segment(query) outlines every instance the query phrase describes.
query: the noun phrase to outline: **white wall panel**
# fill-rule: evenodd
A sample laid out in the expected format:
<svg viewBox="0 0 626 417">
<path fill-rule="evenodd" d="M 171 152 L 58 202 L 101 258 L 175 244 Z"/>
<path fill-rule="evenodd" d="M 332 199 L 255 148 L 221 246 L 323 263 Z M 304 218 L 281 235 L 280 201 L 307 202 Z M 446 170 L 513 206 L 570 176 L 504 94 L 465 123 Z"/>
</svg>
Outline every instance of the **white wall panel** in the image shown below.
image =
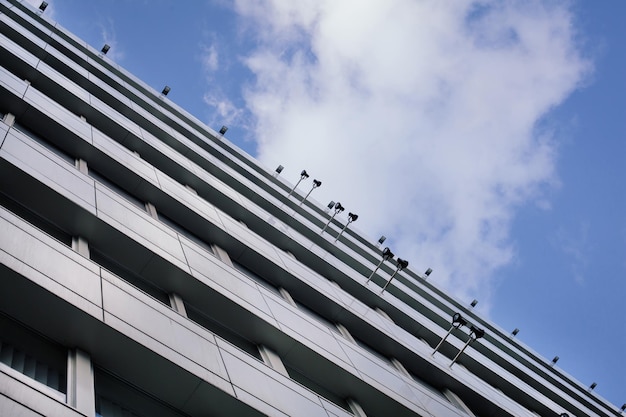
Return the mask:
<svg viewBox="0 0 626 417">
<path fill-rule="evenodd" d="M 0 156 L 19 167 L 25 172 L 76 203 L 90 212 L 95 213 L 94 181 L 82 174 L 78 170 L 46 148 L 13 128 L 8 134 L 0 150 Z"/>
<path fill-rule="evenodd" d="M 0 262 L 34 282 L 92 315 L 101 318 L 101 294 L 99 274 L 100 268 L 68 247 L 45 234 L 4 209 L 0 209 Z"/>
</svg>

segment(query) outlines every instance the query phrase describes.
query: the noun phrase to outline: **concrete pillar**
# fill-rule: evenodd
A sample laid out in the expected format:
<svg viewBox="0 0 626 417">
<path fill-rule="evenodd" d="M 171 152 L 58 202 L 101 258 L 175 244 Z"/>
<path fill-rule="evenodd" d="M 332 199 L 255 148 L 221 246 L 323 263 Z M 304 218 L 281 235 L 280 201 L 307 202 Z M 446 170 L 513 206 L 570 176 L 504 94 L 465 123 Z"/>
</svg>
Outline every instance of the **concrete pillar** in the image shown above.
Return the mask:
<svg viewBox="0 0 626 417">
<path fill-rule="evenodd" d="M 82 159 L 77 159 L 75 162 L 75 167 L 82 173 L 86 175 L 88 175 L 88 166 L 86 161 Z"/>
<path fill-rule="evenodd" d="M 88 417 L 95 417 L 95 395 L 94 372 L 92 363 L 89 354 L 77 348 L 68 351 L 67 391 L 67 403 Z"/>
<path fill-rule="evenodd" d="M 275 370 L 288 377 L 290 377 L 280 357 L 272 350 L 263 345 L 259 345 L 259 350 L 262 358 L 264 362 Z"/>
<path fill-rule="evenodd" d="M 73 249 L 80 254 L 87 258 L 90 258 L 90 255 L 88 243 L 86 239 L 80 236 L 76 236 L 72 238 L 72 249 Z"/>
<path fill-rule="evenodd" d="M 169 295 L 170 301 L 171 307 L 172 305 L 173 310 L 186 317 L 187 317 L 186 309 L 185 308 L 183 299 L 178 294 L 174 293 L 170 293 Z"/>
</svg>

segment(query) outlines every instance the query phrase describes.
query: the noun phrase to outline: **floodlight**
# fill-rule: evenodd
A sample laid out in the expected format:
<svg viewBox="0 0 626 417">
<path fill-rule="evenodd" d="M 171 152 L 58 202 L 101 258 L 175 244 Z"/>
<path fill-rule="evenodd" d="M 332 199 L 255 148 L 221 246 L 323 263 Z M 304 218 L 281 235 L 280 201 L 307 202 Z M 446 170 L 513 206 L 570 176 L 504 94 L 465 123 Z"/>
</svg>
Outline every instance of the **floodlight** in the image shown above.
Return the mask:
<svg viewBox="0 0 626 417">
<path fill-rule="evenodd" d="M 101 50 L 102 53 L 106 55 L 107 53 L 110 49 L 110 45 L 106 44 L 105 43 Z"/>
<path fill-rule="evenodd" d="M 166 85 L 163 89 L 162 92 L 163 95 L 165 96 L 169 93 L 171 89 L 170 87 Z"/>
<path fill-rule="evenodd" d="M 469 338 L 463 347 L 459 351 L 450 364 L 449 367 L 452 367 L 453 365 L 458 359 L 467 347 L 474 341 L 480 338 L 484 337 L 485 332 L 483 329 L 473 326 L 475 325 L 470 325 L 470 331 Z"/>
<path fill-rule="evenodd" d="M 569 417 L 569 414 L 565 413 L 561 413 L 559 417 Z"/>
<path fill-rule="evenodd" d="M 228 128 L 227 126 L 222 126 L 220 130 L 219 131 L 220 134 L 223 135 L 227 132 Z"/>
<path fill-rule="evenodd" d="M 382 244 L 386 239 L 386 236 L 382 235 L 378 240 L 378 244 Z"/>
<path fill-rule="evenodd" d="M 309 176 L 306 170 L 302 170 L 300 176 L 300 178 L 296 184 L 292 189 L 288 195 L 289 198 L 291 195 L 300 183 L 302 181 L 308 178 Z"/>
<path fill-rule="evenodd" d="M 520 329 L 516 328 L 512 331 L 512 336 L 516 336 L 519 332 L 519 330 Z"/>
<path fill-rule="evenodd" d="M 45 1 L 43 1 L 39 6 L 39 10 L 42 12 L 44 12 L 48 5 L 49 4 Z"/>
<path fill-rule="evenodd" d="M 348 215 L 348 221 L 346 224 L 335 239 L 334 243 L 335 242 L 341 237 L 343 233 L 348 227 L 350 223 L 355 221 L 358 219 L 358 215 L 350 212 Z"/>
<path fill-rule="evenodd" d="M 551 366 L 555 365 L 558 361 L 559 360 L 559 356 L 556 356 L 552 359 Z"/>
<path fill-rule="evenodd" d="M 471 303 L 471 305 L 470 303 L 471 307 L 475 307 L 477 304 L 478 302 L 475 298 Z"/>
<path fill-rule="evenodd" d="M 597 385 L 597 384 L 598 383 L 594 382 L 590 385 L 589 390 L 590 391 L 591 391 L 595 389 Z"/>
<path fill-rule="evenodd" d="M 452 325 L 445 336 L 444 336 L 435 348 L 431 355 L 434 355 L 439 349 L 447 338 L 455 328 L 457 329 L 466 325 L 467 325 L 467 321 L 463 318 L 461 314 L 457 312 L 452 317 L 451 323 Z"/>
<path fill-rule="evenodd" d="M 467 321 L 463 318 L 461 314 L 457 312 L 452 317 L 452 324 L 457 328 L 467 325 Z"/>
<path fill-rule="evenodd" d="M 284 168 L 282 165 L 279 165 L 276 169 L 276 171 L 275 169 L 276 174 L 280 174 Z"/>
<path fill-rule="evenodd" d="M 385 290 L 397 273 L 404 269 L 408 266 L 409 262 L 398 257 L 396 266 L 397 264 L 396 270 L 391 276 L 387 282 L 384 286 L 381 291 L 381 293 L 385 291 Z"/>
<path fill-rule="evenodd" d="M 391 259 L 393 259 L 394 255 L 391 250 L 387 247 L 385 247 L 382 253 L 382 259 L 375 268 L 367 279 L 366 284 L 368 284 L 371 279 L 374 275 L 375 273 L 380 267 L 384 261 Z"/>
<path fill-rule="evenodd" d="M 429 267 L 426 271 L 425 270 L 424 276 L 427 277 L 433 272 L 432 268 Z"/>
<path fill-rule="evenodd" d="M 335 202 L 331 200 L 328 204 L 327 207 L 328 209 L 332 209 L 334 207 L 335 203 Z"/>
<path fill-rule="evenodd" d="M 342 206 L 340 202 L 336 202 L 338 203 L 335 203 L 334 208 L 335 210 L 333 214 L 330 218 L 329 220 L 324 227 L 321 232 L 321 234 L 323 234 L 335 216 L 340 213 L 344 211 L 344 207 Z M 330 207 L 330 202 L 329 204 L 329 209 Z"/>
<path fill-rule="evenodd" d="M 621 408 L 621 410 L 622 412 L 626 410 L 626 403 L 624 403 Z"/>
<path fill-rule="evenodd" d="M 301 201 L 299 205 L 303 205 L 302 204 L 308 197 L 314 189 L 319 187 L 320 185 L 321 187 L 322 182 L 316 179 L 313 180 L 313 185 L 311 189 L 307 194 Z"/>
</svg>

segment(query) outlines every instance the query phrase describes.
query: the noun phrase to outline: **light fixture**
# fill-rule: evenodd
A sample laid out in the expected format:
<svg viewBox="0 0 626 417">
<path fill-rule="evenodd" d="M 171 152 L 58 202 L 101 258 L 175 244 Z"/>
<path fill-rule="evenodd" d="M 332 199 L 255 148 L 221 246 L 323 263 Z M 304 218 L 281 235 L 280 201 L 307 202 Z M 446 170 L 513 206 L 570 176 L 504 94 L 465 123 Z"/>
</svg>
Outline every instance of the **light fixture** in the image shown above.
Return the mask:
<svg viewBox="0 0 626 417">
<path fill-rule="evenodd" d="M 384 286 L 381 291 L 381 293 L 385 291 L 385 290 L 397 273 L 409 266 L 408 265 L 408 261 L 398 258 L 397 261 L 397 266 L 396 270 L 391 276 L 387 282 Z"/>
<path fill-rule="evenodd" d="M 296 184 L 289 193 L 287 197 L 291 196 L 291 195 L 300 183 L 303 180 L 308 178 L 309 176 L 306 170 L 302 170 L 300 176 L 300 178 Z"/>
<path fill-rule="evenodd" d="M 348 215 L 348 221 L 346 224 L 335 239 L 334 243 L 335 242 L 341 237 L 343 233 L 348 227 L 350 223 L 355 221 L 358 219 L 358 215 L 350 212 Z"/>
<path fill-rule="evenodd" d="M 220 129 L 219 132 L 222 136 L 223 135 L 228 131 L 228 127 L 223 125 Z"/>
<path fill-rule="evenodd" d="M 325 207 L 324 211 L 327 212 L 334 207 L 335 203 L 335 202 L 331 200 L 328 204 L 326 208 Z"/>
<path fill-rule="evenodd" d="M 434 350 L 431 355 L 434 355 L 454 329 L 457 328 L 457 329 L 466 325 L 467 325 L 467 321 L 463 318 L 461 314 L 457 312 L 452 317 L 451 326 L 447 333 L 441 340 Z"/>
<path fill-rule="evenodd" d="M 565 413 L 561 413 L 559 417 L 569 417 L 569 414 Z"/>
<path fill-rule="evenodd" d="M 277 175 L 281 173 L 283 171 L 284 167 L 281 165 L 279 165 L 275 170 L 275 175 Z"/>
<path fill-rule="evenodd" d="M 344 211 L 344 207 L 342 206 L 340 202 L 338 202 L 334 204 L 334 208 L 335 210 L 333 214 L 330 218 L 329 220 L 324 227 L 321 232 L 322 235 L 331 222 L 336 215 Z M 329 206 L 330 208 L 330 204 L 329 202 Z M 331 203 L 333 203 L 332 200 Z"/>
<path fill-rule="evenodd" d="M 425 272 L 424 275 L 426 277 L 431 276 L 429 275 L 433 272 L 432 268 L 429 267 Z"/>
<path fill-rule="evenodd" d="M 102 53 L 106 55 L 107 53 L 110 49 L 110 45 L 106 44 L 105 43 L 101 50 Z"/>
<path fill-rule="evenodd" d="M 162 95 L 166 96 L 169 93 L 171 89 L 170 87 L 166 85 L 163 89 L 162 91 Z"/>
<path fill-rule="evenodd" d="M 595 389 L 597 385 L 597 384 L 598 383 L 594 382 L 590 385 L 589 390 L 590 391 L 591 391 Z"/>
<path fill-rule="evenodd" d="M 317 188 L 321 186 L 322 182 L 316 179 L 313 180 L 313 185 L 311 189 L 307 194 L 301 201 L 299 205 L 301 206 L 304 201 L 305 201 L 315 188 Z"/>
<path fill-rule="evenodd" d="M 624 403 L 621 408 L 621 410 L 623 413 L 626 409 L 626 403 Z"/>
<path fill-rule="evenodd" d="M 470 304 L 472 308 L 476 306 L 478 303 L 479 302 L 475 299 L 470 303 L 472 304 Z"/>
<path fill-rule="evenodd" d="M 558 362 L 559 358 L 559 356 L 556 356 L 552 359 L 551 366 L 553 366 Z"/>
<path fill-rule="evenodd" d="M 519 332 L 519 330 L 520 329 L 516 328 L 512 331 L 511 335 L 512 333 L 512 336 L 516 336 Z"/>
<path fill-rule="evenodd" d="M 393 259 L 394 255 L 388 247 L 387 248 L 386 246 L 382 252 L 382 259 L 375 268 L 367 279 L 366 284 L 368 284 L 371 279 L 374 275 L 375 273 L 386 260 Z"/>
<path fill-rule="evenodd" d="M 381 236 L 378 240 L 377 246 L 382 244 L 386 240 L 386 236 L 382 235 Z"/>
<path fill-rule="evenodd" d="M 49 4 L 45 1 L 43 1 L 39 6 L 39 10 L 42 12 L 44 12 L 48 5 Z"/>
<path fill-rule="evenodd" d="M 468 346 L 474 341 L 480 338 L 484 337 L 485 331 L 481 328 L 475 327 L 474 325 L 470 325 L 470 330 L 469 339 L 453 359 L 449 366 L 452 367 L 453 365 Z"/>
</svg>

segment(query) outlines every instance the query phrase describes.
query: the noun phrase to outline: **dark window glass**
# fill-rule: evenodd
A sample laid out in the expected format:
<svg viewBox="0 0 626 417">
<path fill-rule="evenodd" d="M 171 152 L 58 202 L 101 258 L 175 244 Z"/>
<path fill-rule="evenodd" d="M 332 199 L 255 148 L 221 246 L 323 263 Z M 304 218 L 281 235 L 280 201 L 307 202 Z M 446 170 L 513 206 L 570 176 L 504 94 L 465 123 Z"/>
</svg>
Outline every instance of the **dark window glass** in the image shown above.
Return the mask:
<svg viewBox="0 0 626 417">
<path fill-rule="evenodd" d="M 260 275 L 251 270 L 245 266 L 233 260 L 233 266 L 239 271 L 243 273 L 257 283 L 277 294 L 280 294 L 278 287 L 273 284 Z"/>
<path fill-rule="evenodd" d="M 244 336 L 214 319 L 209 317 L 203 312 L 185 302 L 185 306 L 188 318 L 227 341 L 259 360 L 262 361 L 262 359 L 257 344 L 251 341 Z"/>
<path fill-rule="evenodd" d="M 60 241 L 66 245 L 71 247 L 72 243 L 72 236 L 64 230 L 56 225 L 52 221 L 25 207 L 4 194 L 0 193 L 0 206 L 2 206 L 24 220 L 45 233 Z"/>
<path fill-rule="evenodd" d="M 141 277 L 124 267 L 92 246 L 90 248 L 90 259 L 121 278 L 169 307 L 170 305 L 169 294 L 143 277 Z"/>
<path fill-rule="evenodd" d="M 67 350 L 61 346 L 40 335 L 17 322 L 5 316 L 0 313 L 0 362 L 25 375 L 61 393 L 66 393 L 66 386 Z"/>
<path fill-rule="evenodd" d="M 45 138 L 33 132 L 29 129 L 24 126 L 20 125 L 19 123 L 15 123 L 13 126 L 15 129 L 23 133 L 38 143 L 62 158 L 65 161 L 69 163 L 74 166 L 76 158 L 58 147 L 54 144 Z"/>
<path fill-rule="evenodd" d="M 104 175 L 90 168 L 88 169 L 88 175 L 107 187 L 125 199 L 144 211 L 146 210 L 145 203 L 135 196 L 111 181 Z"/>
</svg>

